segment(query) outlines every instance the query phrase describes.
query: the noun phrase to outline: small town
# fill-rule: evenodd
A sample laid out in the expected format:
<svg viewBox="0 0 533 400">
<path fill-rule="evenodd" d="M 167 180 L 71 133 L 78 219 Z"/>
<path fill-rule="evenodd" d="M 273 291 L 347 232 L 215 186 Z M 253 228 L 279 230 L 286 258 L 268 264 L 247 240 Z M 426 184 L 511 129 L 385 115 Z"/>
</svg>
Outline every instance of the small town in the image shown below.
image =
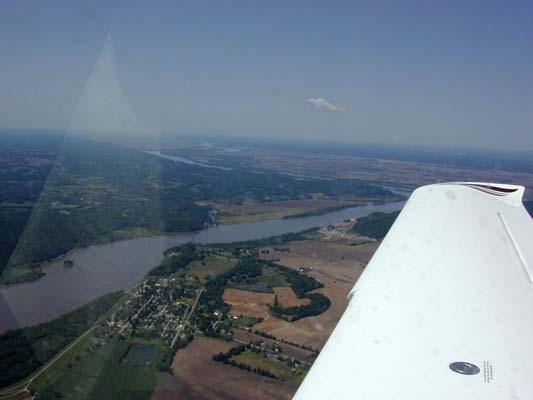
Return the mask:
<svg viewBox="0 0 533 400">
<path fill-rule="evenodd" d="M 213 360 L 253 373 L 279 380 L 294 379 L 293 375 L 303 377 L 318 353 L 315 349 L 278 339 L 274 336 L 253 328 L 254 324 L 261 322 L 264 318 L 256 318 L 232 312 L 231 307 L 220 301 L 220 295 L 227 286 L 239 287 L 250 284 L 256 289 L 268 291 L 270 287 L 253 284 L 265 267 L 256 257 L 260 254 L 273 254 L 287 252 L 287 248 L 272 248 L 260 252 L 255 249 L 223 249 L 186 245 L 181 248 L 172 249 L 166 253 L 162 266 L 174 263 L 177 271 L 170 274 L 155 272 L 126 293 L 126 298 L 96 330 L 92 340 L 95 349 L 117 341 L 129 342 L 133 344 L 124 359 L 132 352 L 139 352 L 145 355 L 145 363 L 156 362 L 160 371 L 170 370 L 169 364 L 175 352 L 184 347 L 196 336 L 219 338 L 235 345 L 227 351 L 213 354 Z M 241 269 L 240 273 L 228 274 L 221 289 L 210 273 L 214 269 L 228 269 L 225 274 Z M 276 296 L 272 305 L 272 313 L 283 313 Z M 295 275 L 304 277 L 313 268 L 301 267 Z M 216 301 L 211 300 L 214 286 L 218 292 Z M 258 356 L 266 360 L 259 365 L 255 362 Z"/>
</svg>

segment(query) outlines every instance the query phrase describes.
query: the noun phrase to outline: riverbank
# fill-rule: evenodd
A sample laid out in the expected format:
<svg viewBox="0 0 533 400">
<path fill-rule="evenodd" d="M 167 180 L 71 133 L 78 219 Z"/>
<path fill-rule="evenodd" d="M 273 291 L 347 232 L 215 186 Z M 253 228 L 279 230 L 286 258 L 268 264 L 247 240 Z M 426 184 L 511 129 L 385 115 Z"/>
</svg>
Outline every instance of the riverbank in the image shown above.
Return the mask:
<svg viewBox="0 0 533 400">
<path fill-rule="evenodd" d="M 92 241 L 81 244 L 64 253 L 59 254 L 53 258 L 39 262 L 37 262 L 32 265 L 17 265 L 6 268 L 2 273 L 0 277 L 0 289 L 14 286 L 35 281 L 45 276 L 46 268 L 54 265 L 58 262 L 64 262 L 68 256 L 78 251 L 94 246 L 108 244 L 118 242 L 125 240 L 140 238 L 153 238 L 183 233 L 188 233 L 200 231 L 200 229 L 195 231 L 173 232 L 167 232 L 152 230 L 141 228 L 136 228 L 129 230 L 120 230 L 111 232 L 107 235 L 104 235 Z"/>
<path fill-rule="evenodd" d="M 0 288 L 0 333 L 5 331 L 49 321 L 77 308 L 107 293 L 128 289 L 144 277 L 146 273 L 160 262 L 163 252 L 170 247 L 188 242 L 207 243 L 227 243 L 257 239 L 293 232 L 299 232 L 310 228 L 335 224 L 346 219 L 364 216 L 376 211 L 389 212 L 400 210 L 405 202 L 396 202 L 380 205 L 369 205 L 349 208 L 322 215 L 287 220 L 279 219 L 229 225 L 221 225 L 198 231 L 165 236 L 141 237 L 96 245 L 74 250 L 68 254 L 68 258 L 74 262 L 74 268 L 63 268 L 63 257 L 42 267 L 45 276 L 35 281 L 8 287 Z"/>
<path fill-rule="evenodd" d="M 377 205 L 387 203 L 370 198 L 356 200 L 312 199 L 275 201 L 235 205 L 224 205 L 212 203 L 208 204 L 214 212 L 213 217 L 216 223 L 212 225 L 206 224 L 204 230 L 221 225 L 233 225 L 245 223 L 260 222 L 268 220 L 302 218 L 323 215 L 340 210 L 368 205 Z M 112 231 L 92 240 L 80 244 L 64 253 L 58 254 L 52 258 L 31 264 L 25 264 L 10 266 L 3 271 L 0 276 L 0 288 L 4 288 L 35 281 L 45 276 L 47 267 L 55 264 L 59 261 L 63 261 L 72 253 L 93 246 L 117 242 L 130 239 L 166 237 L 175 235 L 196 233 L 203 230 L 164 232 L 165 231 L 142 228 Z M 402 200 L 402 196 L 392 197 L 391 202 Z"/>
<path fill-rule="evenodd" d="M 216 221 L 220 224 L 234 224 L 252 222 L 258 222 L 270 219 L 289 218 L 297 218 L 301 216 L 307 216 L 320 215 L 346 208 L 369 204 L 373 201 L 370 199 L 362 199 L 358 201 L 344 201 L 336 199 L 301 199 L 299 200 L 292 200 L 274 201 L 255 203 L 248 203 L 236 205 L 228 205 L 212 203 L 210 205 L 216 212 Z"/>
<path fill-rule="evenodd" d="M 309 217 L 314 216 L 318 216 L 345 209 L 350 208 L 356 207 L 364 205 L 370 205 L 368 204 L 377 205 L 385 204 L 388 202 L 380 201 L 373 202 L 369 202 L 365 204 L 361 204 L 356 202 L 350 202 L 346 203 L 323 208 L 320 208 L 313 210 L 300 213 L 287 215 L 282 218 L 284 219 L 289 219 Z M 401 201 L 396 199 L 393 201 Z"/>
</svg>

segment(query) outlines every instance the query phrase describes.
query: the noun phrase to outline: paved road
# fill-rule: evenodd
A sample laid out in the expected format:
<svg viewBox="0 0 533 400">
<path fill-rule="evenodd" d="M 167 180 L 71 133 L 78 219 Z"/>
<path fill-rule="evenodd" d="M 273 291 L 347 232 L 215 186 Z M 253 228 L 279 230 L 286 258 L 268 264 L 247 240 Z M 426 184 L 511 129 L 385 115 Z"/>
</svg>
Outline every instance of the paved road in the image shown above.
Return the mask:
<svg viewBox="0 0 533 400">
<path fill-rule="evenodd" d="M 15 385 L 0 392 L 0 400 L 4 400 L 13 399 L 25 393 L 30 394 L 29 387 L 33 381 L 52 366 L 66 353 L 95 329 L 98 325 L 94 325 L 79 337 L 73 342 L 65 348 L 59 353 L 40 370 L 36 374 L 31 377 L 20 382 Z"/>
<path fill-rule="evenodd" d="M 175 335 L 171 343 L 171 349 L 173 348 L 183 328 L 188 324 L 189 320 L 193 313 L 205 288 L 203 286 L 201 289 L 197 290 L 196 297 L 192 307 L 191 308 L 188 313 L 183 320 L 183 322 L 179 325 Z"/>
</svg>

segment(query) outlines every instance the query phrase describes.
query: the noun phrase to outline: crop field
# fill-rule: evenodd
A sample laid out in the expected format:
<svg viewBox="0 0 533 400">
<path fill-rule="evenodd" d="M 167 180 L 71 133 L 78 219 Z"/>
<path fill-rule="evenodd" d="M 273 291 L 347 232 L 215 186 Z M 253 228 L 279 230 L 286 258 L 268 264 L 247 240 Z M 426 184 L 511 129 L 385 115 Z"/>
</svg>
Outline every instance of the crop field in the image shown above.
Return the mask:
<svg viewBox="0 0 533 400">
<path fill-rule="evenodd" d="M 303 199 L 299 200 L 273 201 L 262 203 L 247 203 L 235 205 L 229 205 L 213 204 L 213 207 L 219 210 L 218 222 L 225 224 L 260 221 L 260 220 L 281 218 L 291 216 L 312 212 L 333 207 L 351 206 L 361 204 L 362 202 L 351 201 L 347 202 L 336 199 Z"/>
<path fill-rule="evenodd" d="M 279 304 L 284 307 L 288 307 L 304 305 L 310 304 L 310 300 L 307 298 L 298 298 L 294 292 L 291 287 L 277 287 L 273 289 L 276 297 L 277 296 Z"/>
<path fill-rule="evenodd" d="M 289 381 L 283 382 L 255 374 L 227 365 L 212 360 L 212 355 L 227 351 L 236 344 L 219 339 L 196 337 L 186 348 L 178 350 L 172 365 L 173 372 L 179 383 L 185 387 L 185 391 L 195 400 L 249 399 L 266 400 L 291 399 L 299 384 Z"/>
<path fill-rule="evenodd" d="M 269 293 L 274 293 L 274 288 L 279 287 L 288 286 L 289 284 L 284 275 L 273 268 L 267 267 L 262 268 L 263 274 L 255 278 L 250 279 L 245 282 L 230 284 L 229 287 L 250 291 L 256 292 Z"/>
<path fill-rule="evenodd" d="M 282 349 L 284 354 L 288 356 L 311 363 L 314 359 L 314 355 L 312 351 L 304 349 L 282 342 L 278 342 L 278 344 Z M 249 331 L 241 329 L 234 329 L 234 337 L 239 340 L 243 342 L 253 342 L 262 341 L 268 344 L 271 344 L 278 341 L 272 339 L 266 338 L 257 334 L 253 333 L 254 327 Z"/>
<path fill-rule="evenodd" d="M 300 383 L 305 376 L 305 371 L 299 370 L 293 372 L 286 363 L 266 357 L 263 355 L 249 350 L 231 358 L 235 361 L 247 364 L 253 367 L 256 367 L 271 371 L 284 381 L 288 381 Z"/>
<path fill-rule="evenodd" d="M 138 366 L 142 366 L 150 364 L 156 356 L 158 351 L 157 346 L 153 344 L 145 345 L 135 343 L 131 345 L 131 346 L 121 362 L 126 363 L 132 364 Z"/>
<path fill-rule="evenodd" d="M 243 316 L 232 321 L 232 325 L 237 328 L 250 327 L 257 323 L 258 319 L 256 318 Z"/>
<path fill-rule="evenodd" d="M 325 294 L 331 301 L 331 305 L 328 310 L 319 315 L 300 319 L 291 323 L 275 317 L 271 317 L 254 326 L 254 328 L 292 342 L 317 348 L 321 348 L 325 343 L 345 309 L 347 305 L 347 295 L 379 245 L 377 242 L 351 246 L 340 240 L 334 241 L 315 240 L 291 243 L 287 246 L 291 251 L 276 254 L 280 264 L 296 270 L 301 267 L 313 268 L 308 274 L 325 285 L 314 292 Z M 263 257 L 268 259 L 272 255 L 266 255 Z"/>
<path fill-rule="evenodd" d="M 206 282 L 207 277 L 213 277 L 229 270 L 236 264 L 236 260 L 233 258 L 227 259 L 229 258 L 217 255 L 210 255 L 201 260 L 196 260 L 190 263 L 187 268 L 187 272 L 189 276 L 193 276 L 198 278 L 199 282 L 203 284 Z"/>
<path fill-rule="evenodd" d="M 273 304 L 275 295 L 272 293 L 262 293 L 230 288 L 225 289 L 222 297 L 225 303 L 231 305 L 231 309 L 230 313 L 233 315 L 242 315 L 255 318 L 265 318 L 268 314 L 269 309 L 268 304 Z"/>
<path fill-rule="evenodd" d="M 41 399 L 77 399 L 81 398 L 98 400 L 106 398 L 139 400 L 149 399 L 157 382 L 158 372 L 150 365 L 142 365 L 130 362 L 121 362 L 130 350 L 130 342 L 122 341 L 105 345 L 93 351 L 82 354 L 67 365 L 61 377 L 41 392 Z"/>
<path fill-rule="evenodd" d="M 177 380 L 175 376 L 169 373 L 160 373 L 160 378 L 156 387 L 152 395 L 151 400 L 197 400 L 197 398 L 187 386 Z"/>
<path fill-rule="evenodd" d="M 262 293 L 246 290 L 230 288 L 225 289 L 223 296 L 224 301 L 232 306 L 231 310 L 231 314 L 237 316 L 241 315 L 254 318 L 265 318 L 269 316 L 269 309 L 268 304 L 273 305 L 277 295 L 280 304 L 284 307 L 299 306 L 309 304 L 310 300 L 306 298 L 300 300 L 290 287 L 275 287 L 273 293 Z"/>
<path fill-rule="evenodd" d="M 368 180 L 394 186 L 398 185 L 414 187 L 430 183 L 450 181 L 498 181 L 525 185 L 529 187 L 533 185 L 533 173 L 531 173 L 531 163 L 516 159 L 516 155 L 503 154 L 496 166 L 490 155 L 473 153 L 466 156 L 449 158 L 450 154 L 412 154 L 408 157 L 402 156 L 402 152 L 391 149 L 372 150 L 360 148 L 344 153 L 324 152 L 311 152 L 298 150 L 254 148 L 250 148 L 245 151 L 235 152 L 230 156 L 224 154 L 227 164 L 231 163 L 242 167 L 263 169 L 295 174 L 318 176 L 322 178 L 343 178 Z M 184 155 L 193 159 L 200 154 L 207 159 L 223 155 L 219 149 L 211 149 L 200 151 L 196 149 Z"/>
</svg>

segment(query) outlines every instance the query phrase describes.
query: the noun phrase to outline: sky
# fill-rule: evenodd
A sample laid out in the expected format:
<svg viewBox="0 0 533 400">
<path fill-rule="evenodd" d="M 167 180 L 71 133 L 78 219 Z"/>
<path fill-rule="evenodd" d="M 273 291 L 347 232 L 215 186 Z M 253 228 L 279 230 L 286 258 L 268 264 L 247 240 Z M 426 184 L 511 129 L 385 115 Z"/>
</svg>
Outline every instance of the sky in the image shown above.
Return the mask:
<svg viewBox="0 0 533 400">
<path fill-rule="evenodd" d="M 81 130 L 143 134 L 171 133 L 343 140 L 385 143 L 526 149 L 533 150 L 533 2 L 454 1 L 256 1 L 159 1 L 143 2 L 109 1 L 44 1 L 2 0 L 0 7 L 0 128 Z"/>
</svg>

